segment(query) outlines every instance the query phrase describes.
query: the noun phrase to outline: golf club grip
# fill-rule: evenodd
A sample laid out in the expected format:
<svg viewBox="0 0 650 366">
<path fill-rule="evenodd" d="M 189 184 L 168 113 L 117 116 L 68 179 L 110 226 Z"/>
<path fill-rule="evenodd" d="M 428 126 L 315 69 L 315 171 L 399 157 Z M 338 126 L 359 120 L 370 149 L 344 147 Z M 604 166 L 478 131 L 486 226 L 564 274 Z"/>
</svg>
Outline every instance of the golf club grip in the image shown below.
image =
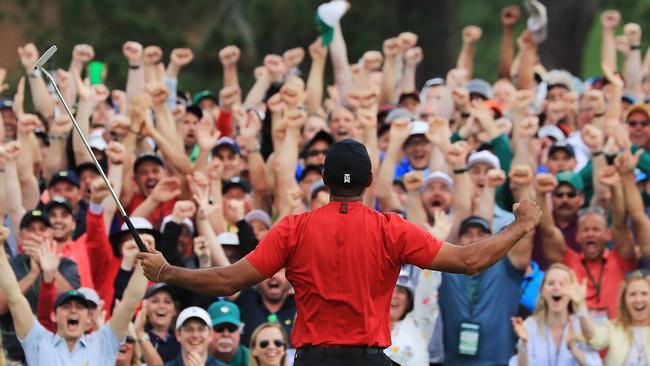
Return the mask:
<svg viewBox="0 0 650 366">
<path fill-rule="evenodd" d="M 148 251 L 144 243 L 134 227 L 128 215 L 123 215 L 123 219 L 136 243 L 138 247 L 141 252 L 148 252 Z"/>
</svg>

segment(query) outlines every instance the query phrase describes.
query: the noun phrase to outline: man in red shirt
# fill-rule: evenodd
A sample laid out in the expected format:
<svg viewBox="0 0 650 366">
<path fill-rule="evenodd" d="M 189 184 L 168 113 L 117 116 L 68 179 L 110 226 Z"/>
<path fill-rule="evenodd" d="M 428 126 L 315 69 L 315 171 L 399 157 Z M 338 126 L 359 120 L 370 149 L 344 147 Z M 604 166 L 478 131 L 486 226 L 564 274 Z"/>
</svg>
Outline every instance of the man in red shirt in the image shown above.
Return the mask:
<svg viewBox="0 0 650 366">
<path fill-rule="evenodd" d="M 541 212 L 532 201 L 524 201 L 515 208 L 516 221 L 498 234 L 465 246 L 459 246 L 443 242 L 431 236 L 428 232 L 392 213 L 382 214 L 363 205 L 363 192 L 372 184 L 371 163 L 365 146 L 351 139 L 345 139 L 331 145 L 324 166 L 323 180 L 331 191 L 330 203 L 311 212 L 288 216 L 270 230 L 254 251 L 231 266 L 198 270 L 171 267 L 161 254 L 149 247 L 149 253 L 139 253 L 147 278 L 156 281 L 162 281 L 214 296 L 231 294 L 260 282 L 286 267 L 287 278 L 294 287 L 297 306 L 297 317 L 291 337 L 292 343 L 298 350 L 295 365 L 311 365 L 313 359 L 331 365 L 390 365 L 391 361 L 382 352 L 391 344 L 389 314 L 389 307 L 393 288 L 403 264 L 414 264 L 422 268 L 444 271 L 473 274 L 484 270 L 506 255 L 515 243 L 538 224 Z"/>
</svg>

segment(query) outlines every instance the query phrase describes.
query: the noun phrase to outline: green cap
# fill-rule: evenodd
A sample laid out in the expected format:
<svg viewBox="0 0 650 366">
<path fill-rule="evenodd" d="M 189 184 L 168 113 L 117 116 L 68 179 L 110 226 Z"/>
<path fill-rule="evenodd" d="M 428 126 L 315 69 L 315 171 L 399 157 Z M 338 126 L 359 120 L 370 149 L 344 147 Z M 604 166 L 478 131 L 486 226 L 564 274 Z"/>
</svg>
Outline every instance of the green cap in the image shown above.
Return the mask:
<svg viewBox="0 0 650 366">
<path fill-rule="evenodd" d="M 346 1 L 335 0 L 322 4 L 318 7 L 315 17 L 316 25 L 321 35 L 321 40 L 324 47 L 328 46 L 332 42 L 334 34 L 334 28 L 344 14 L 347 10 L 347 5 Z"/>
<path fill-rule="evenodd" d="M 240 311 L 237 305 L 228 301 L 222 300 L 212 303 L 208 309 L 208 312 L 211 318 L 213 326 L 225 323 L 230 323 L 239 326 L 241 325 L 240 315 Z"/>
<path fill-rule="evenodd" d="M 568 184 L 573 188 L 578 191 L 584 191 L 584 184 L 582 178 L 577 174 L 570 171 L 563 171 L 558 173 L 556 177 L 557 181 L 558 181 L 558 185 L 564 184 Z"/>
<path fill-rule="evenodd" d="M 218 99 L 216 95 L 212 92 L 208 90 L 204 90 L 194 95 L 193 100 L 193 104 L 197 106 L 199 102 L 205 98 L 209 98 L 213 100 L 217 105 L 218 103 Z"/>
</svg>

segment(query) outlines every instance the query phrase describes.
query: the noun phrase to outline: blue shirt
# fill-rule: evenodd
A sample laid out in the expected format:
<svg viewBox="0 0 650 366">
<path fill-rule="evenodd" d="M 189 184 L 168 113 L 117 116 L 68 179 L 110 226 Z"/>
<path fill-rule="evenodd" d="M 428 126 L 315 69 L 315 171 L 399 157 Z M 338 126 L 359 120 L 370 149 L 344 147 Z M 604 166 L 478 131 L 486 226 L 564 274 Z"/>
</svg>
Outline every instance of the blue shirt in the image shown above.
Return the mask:
<svg viewBox="0 0 650 366">
<path fill-rule="evenodd" d="M 514 214 L 501 208 L 498 204 L 495 204 L 494 209 L 494 213 L 492 223 L 492 232 L 497 233 L 510 224 L 514 222 L 515 218 Z"/>
<path fill-rule="evenodd" d="M 519 299 L 521 291 L 520 287 L 524 272 L 516 269 L 506 256 L 491 267 L 476 276 L 444 273 L 439 292 L 439 300 L 443 322 L 443 336 L 445 347 L 445 365 L 455 365 L 459 364 L 481 366 L 507 365 L 510 357 L 514 353 L 516 337 L 512 328 L 510 318 L 518 314 Z M 479 346 L 478 355 L 474 357 L 459 356 L 458 351 L 460 324 L 466 321 L 480 324 Z M 478 288 L 475 298 L 473 309 L 473 314 L 469 314 L 470 303 L 468 293 L 468 283 L 473 280 L 478 281 Z"/>
<path fill-rule="evenodd" d="M 35 318 L 34 322 L 25 339 L 19 339 L 24 351 L 28 365 L 69 366 L 114 366 L 117 358 L 120 346 L 120 341 L 116 336 L 109 324 L 104 325 L 97 331 L 89 335 L 84 335 L 77 341 L 71 353 L 68 349 L 68 345 L 64 339 L 44 328 Z"/>
<path fill-rule="evenodd" d="M 530 264 L 532 268 L 530 273 L 526 276 L 524 278 L 521 285 L 522 294 L 520 300 L 520 304 L 527 309 L 531 313 L 534 311 L 544 276 L 544 272 L 539 267 L 538 263 L 532 260 Z"/>
<path fill-rule="evenodd" d="M 410 164 L 408 158 L 403 158 L 403 159 L 399 161 L 396 165 L 395 171 L 393 179 L 402 179 L 403 176 L 407 173 L 413 170 L 413 169 Z M 426 180 L 426 176 L 427 177 L 429 173 L 429 169 L 427 168 L 422 171 Z"/>
</svg>

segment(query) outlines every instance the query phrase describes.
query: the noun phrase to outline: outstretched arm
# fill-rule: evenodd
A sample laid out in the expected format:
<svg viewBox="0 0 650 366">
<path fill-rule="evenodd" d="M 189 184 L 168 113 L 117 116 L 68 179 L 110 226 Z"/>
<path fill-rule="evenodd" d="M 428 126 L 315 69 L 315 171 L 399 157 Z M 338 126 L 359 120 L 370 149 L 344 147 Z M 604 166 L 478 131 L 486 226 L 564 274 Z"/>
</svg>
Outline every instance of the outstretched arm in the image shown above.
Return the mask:
<svg viewBox="0 0 650 366">
<path fill-rule="evenodd" d="M 22 340 L 27 336 L 34 323 L 34 318 L 30 306 L 21 289 L 4 250 L 0 250 L 0 289 L 5 293 L 7 304 L 11 313 L 17 337 Z M 0 242 L 4 243 L 9 235 L 9 230 L 3 226 L 0 230 Z"/>
<path fill-rule="evenodd" d="M 497 234 L 467 245 L 456 245 L 445 242 L 431 264 L 429 269 L 453 273 L 476 274 L 492 266 L 510 251 L 522 238 L 536 227 L 541 217 L 541 211 L 535 203 L 529 200 L 524 200 L 513 209 L 517 220 Z"/>
</svg>

